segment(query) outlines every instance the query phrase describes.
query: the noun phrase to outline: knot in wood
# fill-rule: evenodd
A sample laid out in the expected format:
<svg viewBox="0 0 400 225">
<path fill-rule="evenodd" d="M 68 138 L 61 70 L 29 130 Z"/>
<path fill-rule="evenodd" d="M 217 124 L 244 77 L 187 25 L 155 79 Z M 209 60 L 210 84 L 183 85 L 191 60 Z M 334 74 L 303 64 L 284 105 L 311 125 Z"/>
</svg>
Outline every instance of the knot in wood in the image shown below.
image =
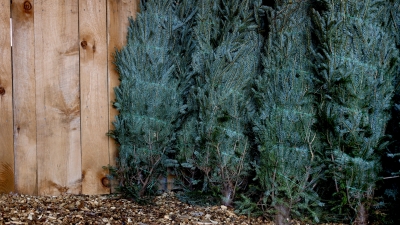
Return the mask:
<svg viewBox="0 0 400 225">
<path fill-rule="evenodd" d="M 103 177 L 101 180 L 103 186 L 109 188 L 111 186 L 110 181 L 107 177 Z"/>
<path fill-rule="evenodd" d="M 25 10 L 31 10 L 32 9 L 32 5 L 29 1 L 25 1 L 23 6 Z"/>
<path fill-rule="evenodd" d="M 86 49 L 87 45 L 87 42 L 86 41 L 82 41 L 81 44 L 82 48 L 85 49 Z"/>
<path fill-rule="evenodd" d="M 4 95 L 5 93 L 5 89 L 4 88 L 0 86 L 0 95 Z"/>
</svg>

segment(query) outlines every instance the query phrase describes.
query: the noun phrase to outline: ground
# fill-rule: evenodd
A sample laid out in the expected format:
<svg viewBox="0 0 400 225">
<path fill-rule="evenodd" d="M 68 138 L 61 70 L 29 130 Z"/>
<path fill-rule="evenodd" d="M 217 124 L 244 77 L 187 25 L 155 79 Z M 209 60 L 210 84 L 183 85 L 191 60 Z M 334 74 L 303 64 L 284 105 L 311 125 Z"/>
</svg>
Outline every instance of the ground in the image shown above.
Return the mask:
<svg viewBox="0 0 400 225">
<path fill-rule="evenodd" d="M 129 200 L 113 195 L 96 195 L 92 196 L 82 195 L 63 195 L 54 197 L 50 196 L 32 196 L 10 193 L 0 195 L 0 225 L 7 224 L 126 224 L 149 225 L 165 225 L 170 224 L 185 225 L 194 224 L 199 225 L 214 224 L 251 225 L 255 224 L 264 225 L 272 225 L 273 223 L 261 218 L 249 218 L 245 216 L 234 214 L 233 209 L 223 206 L 214 206 L 206 207 L 192 206 L 181 202 L 177 200 L 173 193 L 166 193 L 160 196 L 154 198 L 151 204 L 144 206 L 139 205 Z M 292 224 L 301 224 L 300 222 L 292 221 Z"/>
</svg>

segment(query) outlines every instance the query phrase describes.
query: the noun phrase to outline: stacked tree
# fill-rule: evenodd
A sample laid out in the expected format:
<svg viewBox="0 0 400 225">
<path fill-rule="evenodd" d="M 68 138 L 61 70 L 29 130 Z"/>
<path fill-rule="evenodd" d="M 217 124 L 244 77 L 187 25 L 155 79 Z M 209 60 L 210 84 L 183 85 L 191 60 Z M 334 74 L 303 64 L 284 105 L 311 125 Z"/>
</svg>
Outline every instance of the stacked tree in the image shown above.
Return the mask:
<svg viewBox="0 0 400 225">
<path fill-rule="evenodd" d="M 121 84 L 115 88 L 116 100 L 114 104 L 119 113 L 114 123 L 115 129 L 109 133 L 119 143 L 119 155 L 117 161 L 117 168 L 111 168 L 119 183 L 119 190 L 133 198 L 139 200 L 149 191 L 156 191 L 158 187 L 158 179 L 161 175 L 165 176 L 165 168 L 173 165 L 176 161 L 168 159 L 168 155 L 171 151 L 171 142 L 175 128 L 175 122 L 183 105 L 181 96 L 178 90 L 181 78 L 177 73 L 176 65 L 181 66 L 173 61 L 180 48 L 174 48 L 174 45 L 180 44 L 173 40 L 173 35 L 176 30 L 183 28 L 189 17 L 182 20 L 182 16 L 191 14 L 180 11 L 185 9 L 178 8 L 176 1 L 148 1 L 142 2 L 141 7 L 142 12 L 138 14 L 135 21 L 131 19 L 128 31 L 127 45 L 115 54 L 115 63 L 120 76 Z"/>
<path fill-rule="evenodd" d="M 400 158 L 400 137 L 395 134 L 400 134 L 400 66 L 398 66 L 398 70 L 397 75 L 395 81 L 395 93 L 393 109 L 392 114 L 393 119 L 392 121 L 393 123 L 389 125 L 393 128 L 392 134 L 394 138 L 394 142 L 393 149 L 394 151 L 389 153 L 389 157 L 397 156 L 397 158 Z M 390 8 L 390 12 L 393 17 L 393 24 L 391 24 L 393 27 L 393 31 L 395 35 L 397 48 L 400 50 L 400 2 L 396 0 Z M 398 162 L 397 171 L 393 171 L 392 176 L 400 176 L 400 165 Z M 400 190 L 400 183 L 398 179 L 399 188 Z M 400 59 L 400 53 L 399 56 Z M 397 161 L 400 162 L 400 160 Z"/>
<path fill-rule="evenodd" d="M 256 168 L 258 181 L 263 194 L 262 199 L 262 205 L 267 214 L 275 214 L 275 224 L 289 224 L 288 218 L 292 215 L 300 216 L 305 213 L 311 213 L 315 221 L 319 220 L 314 206 L 321 205 L 319 198 L 314 189 L 321 174 L 320 145 L 313 128 L 316 121 L 312 92 L 313 88 L 312 79 L 312 69 L 309 56 L 311 20 L 306 14 L 310 6 L 310 1 L 282 1 L 273 8 L 267 8 L 269 33 L 265 46 L 262 63 L 265 71 L 258 76 L 256 81 L 255 96 L 258 113 L 253 119 L 255 123 L 254 131 L 258 141 L 259 157 Z"/>
<path fill-rule="evenodd" d="M 400 122 L 400 66 L 398 66 L 397 76 L 394 81 L 395 91 L 393 98 L 393 103 L 391 111 L 391 118 L 387 125 L 387 134 L 390 139 L 390 144 L 387 149 L 386 154 L 383 155 L 382 160 L 382 164 L 383 170 L 381 175 L 385 178 L 379 183 L 381 185 L 377 193 L 380 197 L 379 206 L 384 208 L 387 213 L 383 215 L 371 215 L 381 220 L 389 220 L 393 224 L 400 224 L 400 217 L 396 218 L 393 218 L 389 215 L 396 215 L 400 206 L 398 199 L 400 196 Z M 400 49 L 400 1 L 393 1 L 386 11 L 386 15 L 388 15 L 390 19 L 387 25 L 388 32 L 390 29 L 396 38 L 397 49 Z"/>
<path fill-rule="evenodd" d="M 387 2 L 375 0 L 365 1 L 345 0 L 343 1 L 320 1 L 327 10 L 319 12 L 314 11 L 315 33 L 318 39 L 318 46 L 315 52 L 315 82 L 318 99 L 318 115 L 319 123 L 318 128 L 325 151 L 325 155 L 329 162 L 329 169 L 327 173 L 334 188 L 333 192 L 339 209 L 351 209 L 350 218 L 355 218 L 355 224 L 367 224 L 367 213 L 370 201 L 372 198 L 380 167 L 379 154 L 384 145 L 381 141 L 384 136 L 386 123 L 389 117 L 388 111 L 393 91 L 392 81 L 396 70 L 395 64 L 398 54 L 395 47 L 393 38 L 382 28 L 383 20 L 388 17 L 381 14 L 385 9 Z"/>
<path fill-rule="evenodd" d="M 249 0 L 204 0 L 198 2 L 198 11 L 194 35 L 197 46 L 193 55 L 192 64 L 195 75 L 195 83 L 191 90 L 191 98 L 187 101 L 192 103 L 189 107 L 193 113 L 184 125 L 179 137 L 179 160 L 182 166 L 192 171 L 198 171 L 201 175 L 186 176 L 190 184 L 200 183 L 202 192 L 211 191 L 221 196 L 223 205 L 231 205 L 237 190 L 244 186 L 249 168 L 249 159 L 250 144 L 244 130 L 249 121 L 249 112 L 250 96 L 248 92 L 250 83 L 258 71 L 259 51 L 259 35 L 254 31 L 257 27 L 254 22 L 254 14 Z"/>
<path fill-rule="evenodd" d="M 238 208 L 250 214 L 255 208 L 267 217 L 274 216 L 276 224 L 287 224 L 290 217 L 302 217 L 311 215 L 314 221 L 319 221 L 320 211 L 328 209 L 321 201 L 332 207 L 338 217 L 330 218 L 324 213 L 324 219 L 353 220 L 360 225 L 365 223 L 381 165 L 379 160 L 385 146 L 384 138 L 394 89 L 394 77 L 398 72 L 398 51 L 395 45 L 400 12 L 393 12 L 393 6 L 399 8 L 399 3 L 379 0 L 358 1 L 354 0 L 331 1 L 325 0 L 276 0 L 268 6 L 262 6 L 262 0 L 143 0 L 136 21 L 130 20 L 127 45 L 115 54 L 115 62 L 122 83 L 115 89 L 116 97 L 115 107 L 120 111 L 114 123 L 116 129 L 109 133 L 119 144 L 118 167 L 110 168 L 119 182 L 119 190 L 137 200 L 158 189 L 159 180 L 167 171 L 176 173 L 178 181 L 185 192 L 182 196 L 187 199 L 192 192 L 196 194 L 192 203 L 217 199 L 225 205 L 232 205 L 239 192 L 244 198 Z M 320 182 L 323 177 L 328 182 Z"/>
<path fill-rule="evenodd" d="M 395 91 L 393 99 L 393 104 L 391 121 L 388 124 L 388 133 L 392 138 L 392 142 L 389 148 L 389 151 L 387 156 L 391 159 L 398 157 L 400 157 L 400 139 L 397 134 L 400 133 L 400 66 L 398 66 L 398 71 L 394 81 Z M 396 44 L 398 49 L 400 49 L 400 2 L 395 1 L 389 9 L 388 7 L 387 14 L 392 15 L 392 20 L 390 20 L 388 26 L 388 30 L 392 31 L 396 39 Z M 387 170 L 385 175 L 392 176 L 396 177 L 400 175 L 400 164 L 395 162 L 399 160 L 392 161 L 388 159 L 386 162 L 390 165 L 385 165 Z"/>
</svg>

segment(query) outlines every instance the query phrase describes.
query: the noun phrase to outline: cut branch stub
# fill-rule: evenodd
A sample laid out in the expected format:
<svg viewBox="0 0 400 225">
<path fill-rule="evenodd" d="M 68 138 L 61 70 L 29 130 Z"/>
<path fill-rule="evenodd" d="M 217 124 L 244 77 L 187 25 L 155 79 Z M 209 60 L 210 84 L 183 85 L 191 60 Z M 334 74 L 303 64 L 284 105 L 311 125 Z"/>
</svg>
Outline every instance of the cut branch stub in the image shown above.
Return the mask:
<svg viewBox="0 0 400 225">
<path fill-rule="evenodd" d="M 109 188 L 110 186 L 110 181 L 107 177 L 103 177 L 101 180 L 103 186 Z"/>
</svg>

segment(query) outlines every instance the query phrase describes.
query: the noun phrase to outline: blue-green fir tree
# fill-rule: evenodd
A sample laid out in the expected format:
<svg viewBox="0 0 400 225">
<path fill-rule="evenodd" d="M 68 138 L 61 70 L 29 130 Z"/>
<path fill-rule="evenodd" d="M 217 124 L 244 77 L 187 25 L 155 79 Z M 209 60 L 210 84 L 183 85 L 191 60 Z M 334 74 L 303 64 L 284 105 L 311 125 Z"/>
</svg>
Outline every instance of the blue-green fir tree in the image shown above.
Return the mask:
<svg viewBox="0 0 400 225">
<path fill-rule="evenodd" d="M 392 142 L 387 152 L 387 156 L 392 159 L 400 157 L 400 140 L 399 135 L 397 135 L 400 131 L 400 66 L 397 66 L 398 71 L 394 80 L 395 91 L 393 99 L 392 114 L 391 120 L 388 126 L 389 130 L 388 133 L 391 137 Z M 387 14 L 391 15 L 388 26 L 388 30 L 392 31 L 392 32 L 395 37 L 395 42 L 398 50 L 400 47 L 400 1 L 396 1 L 387 9 Z M 386 165 L 389 171 L 386 175 L 390 175 L 397 178 L 400 174 L 400 169 L 399 171 L 400 164 L 396 163 L 392 161 L 393 162 L 387 162 L 392 165 Z"/>
<path fill-rule="evenodd" d="M 184 180 L 184 176 L 181 176 L 182 172 L 185 168 L 181 167 L 176 159 L 177 150 L 180 148 L 177 141 L 177 136 L 183 135 L 179 131 L 181 130 L 187 119 L 193 112 L 195 110 L 191 107 L 190 99 L 188 98 L 190 90 L 194 83 L 194 74 L 195 74 L 191 65 L 192 60 L 192 56 L 195 50 L 196 43 L 193 34 L 193 27 L 196 21 L 197 7 L 196 7 L 198 0 L 174 0 L 173 9 L 176 16 L 172 18 L 174 21 L 172 40 L 172 44 L 173 48 L 171 52 L 171 56 L 170 60 L 175 64 L 175 76 L 178 81 L 177 91 L 180 97 L 181 102 L 178 115 L 173 123 L 174 127 L 174 131 L 170 140 L 170 146 L 168 154 L 168 174 L 177 175 L 176 180 L 171 180 L 168 182 L 173 182 L 173 188 L 179 188 L 183 186 L 182 180 Z M 190 144 L 190 142 L 186 142 L 185 145 Z"/>
<path fill-rule="evenodd" d="M 393 91 L 393 79 L 396 72 L 396 64 L 398 55 L 393 38 L 382 26 L 390 15 L 384 14 L 387 1 L 371 0 L 365 1 L 345 0 L 343 1 L 319 1 L 326 9 L 313 11 L 313 18 L 315 35 L 317 39 L 317 46 L 314 51 L 315 61 L 315 83 L 318 108 L 318 130 L 323 143 L 328 166 L 327 176 L 331 179 L 329 185 L 333 187 L 332 191 L 336 213 L 348 213 L 348 217 L 356 224 L 367 224 L 368 211 L 374 192 L 376 182 L 379 178 L 378 173 L 381 168 L 379 154 L 385 146 L 383 140 L 386 124 L 389 118 L 389 110 Z"/>
<path fill-rule="evenodd" d="M 258 69 L 259 53 L 259 38 L 256 29 L 252 4 L 246 0 L 206 0 L 198 2 L 197 8 L 196 25 L 193 29 L 196 47 L 192 57 L 192 65 L 195 81 L 190 90 L 188 102 L 188 107 L 192 112 L 178 135 L 179 159 L 182 166 L 189 170 L 185 177 L 191 184 L 199 184 L 201 192 L 213 192 L 221 197 L 222 204 L 231 205 L 237 191 L 246 184 L 247 174 L 250 168 L 249 163 L 250 144 L 245 132 L 249 119 L 250 103 L 249 86 Z M 197 175 L 193 173 L 190 171 L 197 171 Z"/>
<path fill-rule="evenodd" d="M 168 0 L 163 1 L 150 0 L 141 2 L 141 11 L 134 20 L 130 18 L 130 24 L 128 28 L 127 43 L 125 47 L 115 53 L 115 64 L 120 77 L 121 84 L 115 88 L 116 99 L 114 105 L 119 113 L 114 122 L 115 129 L 109 133 L 118 143 L 118 151 L 117 166 L 112 171 L 119 183 L 119 190 L 123 193 L 138 200 L 158 189 L 158 181 L 160 176 L 165 176 L 166 168 L 175 164 L 174 160 L 167 156 L 173 150 L 171 142 L 176 126 L 175 124 L 180 111 L 184 106 L 179 89 L 182 80 L 178 71 L 182 65 L 173 60 L 179 52 L 179 43 L 173 39 L 178 29 L 184 29 L 187 20 L 179 16 L 183 12 L 178 12 L 180 8 L 176 1 Z"/>
<path fill-rule="evenodd" d="M 267 16 L 269 28 L 269 34 L 266 40 L 262 63 L 264 70 L 256 80 L 254 92 L 256 105 L 258 110 L 257 114 L 253 119 L 255 124 L 254 129 L 258 143 L 259 158 L 256 164 L 257 180 L 261 189 L 262 197 L 261 206 L 267 216 L 274 216 L 275 224 L 290 224 L 289 218 L 296 216 L 304 218 L 306 214 L 310 215 L 315 222 L 319 222 L 317 208 L 323 206 L 314 188 L 320 179 L 322 173 L 321 150 L 319 140 L 313 128 L 316 122 L 316 111 L 314 107 L 313 97 L 312 70 L 309 51 L 310 43 L 311 18 L 307 15 L 310 5 L 310 1 L 281 1 L 272 8 L 267 8 Z"/>
<path fill-rule="evenodd" d="M 173 44 L 173 48 L 171 60 L 173 61 L 176 67 L 176 76 L 179 81 L 178 90 L 184 103 L 179 116 L 176 122 L 177 130 L 188 115 L 188 111 L 193 111 L 188 109 L 188 103 L 187 105 L 189 91 L 194 82 L 194 72 L 191 64 L 192 60 L 192 56 L 195 50 L 196 43 L 193 37 L 193 26 L 194 26 L 197 13 L 197 7 L 196 7 L 198 0 L 176 0 L 173 5 L 174 11 L 176 15 L 174 24 L 172 40 Z"/>
<path fill-rule="evenodd" d="M 397 216 L 400 203 L 398 200 L 400 197 L 400 137 L 400 67 L 399 65 L 397 75 L 394 81 L 395 91 L 392 101 L 393 103 L 391 110 L 391 117 L 386 129 L 390 142 L 390 143 L 382 157 L 382 172 L 383 180 L 379 182 L 380 186 L 376 194 L 380 201 L 376 204 L 380 210 L 372 214 L 374 220 L 387 221 L 391 224 L 400 224 L 400 217 Z M 388 8 L 386 14 L 390 15 L 388 23 L 386 26 L 388 31 L 392 31 L 393 35 L 395 36 L 397 49 L 400 49 L 400 1 L 393 1 Z M 385 211 L 385 214 L 377 213 L 381 211 Z"/>
<path fill-rule="evenodd" d="M 398 134 L 400 133 L 400 66 L 398 66 L 398 70 L 394 85 L 395 85 L 395 96 L 393 100 L 393 111 L 392 109 L 393 123 L 391 125 L 396 127 L 391 134 L 393 135 L 394 143 L 393 148 L 394 152 L 389 152 L 388 157 L 396 157 L 400 159 L 400 138 Z M 391 27 L 396 38 L 396 45 L 399 51 L 400 49 L 400 2 L 396 0 L 390 8 L 390 12 L 393 18 L 393 22 Z M 400 176 L 400 169 L 399 169 L 392 172 L 391 176 Z M 400 160 L 398 160 L 398 165 L 398 169 L 400 166 Z M 400 191 L 400 182 L 398 182 L 399 186 L 399 193 Z M 400 59 L 400 53 L 399 56 Z"/>
</svg>

